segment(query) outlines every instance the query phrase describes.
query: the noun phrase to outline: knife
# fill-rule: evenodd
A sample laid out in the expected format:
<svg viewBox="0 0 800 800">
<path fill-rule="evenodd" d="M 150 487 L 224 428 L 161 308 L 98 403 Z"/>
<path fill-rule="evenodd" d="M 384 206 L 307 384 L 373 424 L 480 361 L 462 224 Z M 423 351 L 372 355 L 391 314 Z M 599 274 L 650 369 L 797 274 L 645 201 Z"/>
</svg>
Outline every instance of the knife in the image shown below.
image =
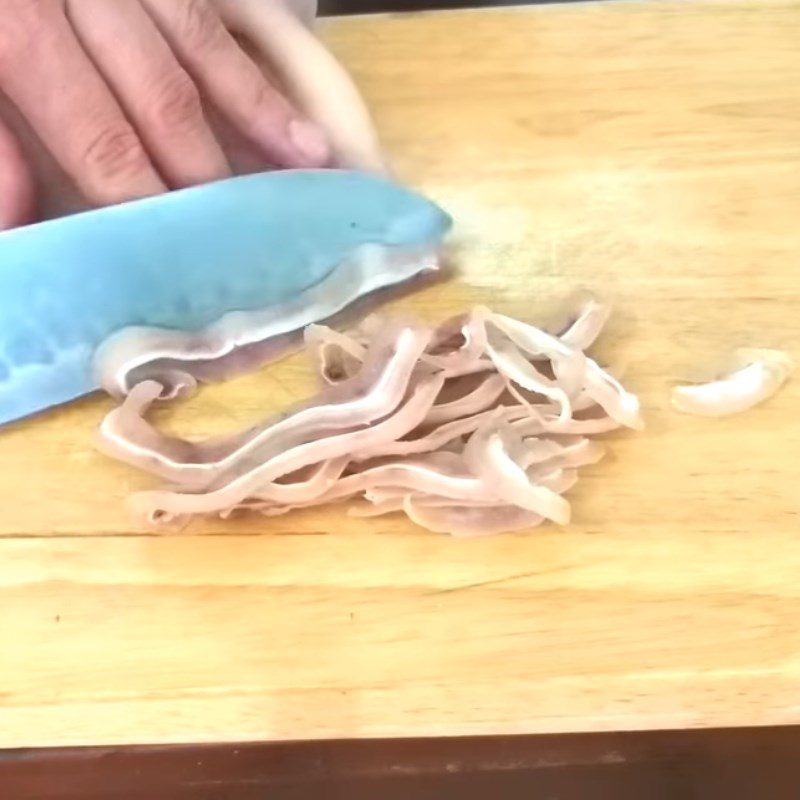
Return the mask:
<svg viewBox="0 0 800 800">
<path fill-rule="evenodd" d="M 22 418 L 97 390 L 100 383 L 93 365 L 96 350 L 129 330 L 202 331 L 218 326 L 233 315 L 245 320 L 267 310 L 272 321 L 271 336 L 304 325 L 341 308 L 368 291 L 396 283 L 433 264 L 432 259 L 451 223 L 448 215 L 428 199 L 381 177 L 342 170 L 290 170 L 243 176 L 45 222 L 0 233 L 0 424 Z M 336 280 L 340 269 L 358 266 L 356 283 Z"/>
</svg>

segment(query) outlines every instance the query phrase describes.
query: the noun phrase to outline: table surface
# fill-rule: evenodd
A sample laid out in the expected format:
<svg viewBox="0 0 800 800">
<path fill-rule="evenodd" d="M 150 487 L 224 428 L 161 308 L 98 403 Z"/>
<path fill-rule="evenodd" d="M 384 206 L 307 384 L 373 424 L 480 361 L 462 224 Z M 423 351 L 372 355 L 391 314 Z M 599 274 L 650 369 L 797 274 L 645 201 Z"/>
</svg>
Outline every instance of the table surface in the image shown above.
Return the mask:
<svg viewBox="0 0 800 800">
<path fill-rule="evenodd" d="M 800 327 L 800 4 L 792 1 L 714 2 L 628 2 L 336 20 L 323 25 L 325 38 L 354 72 L 371 102 L 399 175 L 443 203 L 458 221 L 452 246 L 459 277 L 396 303 L 436 319 L 477 302 L 535 320 L 577 287 L 597 288 L 618 310 L 599 352 L 625 368 L 646 409 L 647 432 L 610 437 L 611 458 L 590 470 L 574 492 L 575 522 L 570 527 L 466 542 L 428 534 L 397 518 L 356 522 L 337 509 L 268 521 L 208 522 L 175 537 L 131 528 L 122 499 L 150 480 L 93 452 L 92 433 L 109 403 L 94 399 L 0 433 L 0 746 L 506 733 L 787 723 L 800 721 L 800 507 L 794 462 L 800 452 L 800 380 L 753 412 L 724 421 L 678 416 L 668 408 L 670 386 L 744 345 L 781 347 L 799 357 Z M 204 392 L 169 420 L 176 429 L 197 433 L 224 430 L 305 396 L 313 382 L 305 362 L 299 357 Z"/>
</svg>

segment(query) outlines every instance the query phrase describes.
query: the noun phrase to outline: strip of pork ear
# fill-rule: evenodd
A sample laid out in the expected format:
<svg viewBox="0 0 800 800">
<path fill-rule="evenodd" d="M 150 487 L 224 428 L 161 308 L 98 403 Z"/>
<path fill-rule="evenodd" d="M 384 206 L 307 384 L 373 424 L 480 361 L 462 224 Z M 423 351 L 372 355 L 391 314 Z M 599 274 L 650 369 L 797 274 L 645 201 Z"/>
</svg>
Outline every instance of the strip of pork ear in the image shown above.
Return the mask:
<svg viewBox="0 0 800 800">
<path fill-rule="evenodd" d="M 610 417 L 627 427 L 636 430 L 642 430 L 644 426 L 641 416 L 639 399 L 625 389 L 617 379 L 604 370 L 592 358 L 587 358 L 586 387 L 587 394 L 608 413 Z"/>
<path fill-rule="evenodd" d="M 513 341 L 503 336 L 494 335 L 490 332 L 487 341 L 486 350 L 496 368 L 509 382 L 509 389 L 521 403 L 526 402 L 513 391 L 513 384 L 547 398 L 558 404 L 560 421 L 566 422 L 570 419 L 572 412 L 569 396 L 555 381 L 546 377 L 528 361 Z"/>
<path fill-rule="evenodd" d="M 497 505 L 485 507 L 463 505 L 433 506 L 417 501 L 412 494 L 404 499 L 403 509 L 408 517 L 419 526 L 436 533 L 445 533 L 457 537 L 472 537 L 493 535 L 499 533 L 530 529 L 539 525 L 544 518 L 532 511 L 512 505 Z"/>
<path fill-rule="evenodd" d="M 622 427 L 620 423 L 608 416 L 584 419 L 573 419 L 565 423 L 553 418 L 547 419 L 523 418 L 511 421 L 512 428 L 519 434 L 523 436 L 534 436 L 544 434 L 553 434 L 596 435 L 611 432 Z"/>
<path fill-rule="evenodd" d="M 310 503 L 330 490 L 340 480 L 349 460 L 346 455 L 324 461 L 313 466 L 311 473 L 305 480 L 285 483 L 274 481 L 263 486 L 253 495 L 254 499 L 263 502 L 268 502 L 275 505 L 300 506 Z"/>
<path fill-rule="evenodd" d="M 374 503 L 359 499 L 354 500 L 349 506 L 347 510 L 348 516 L 359 518 L 369 518 L 378 517 L 394 513 L 399 513 L 404 511 L 404 504 L 406 495 L 400 495 L 378 503 Z"/>
<path fill-rule="evenodd" d="M 252 496 L 237 504 L 219 512 L 221 518 L 225 519 L 239 511 L 251 511 L 268 512 L 275 515 L 314 504 L 315 499 L 325 494 L 340 479 L 348 460 L 346 456 L 314 464 L 303 479 L 284 482 L 271 482 Z"/>
<path fill-rule="evenodd" d="M 387 323 L 391 323 L 391 319 L 378 312 L 373 312 L 359 321 L 355 328 L 351 329 L 347 332 L 349 336 L 365 346 L 376 337 L 380 335 L 385 328 Z"/>
<path fill-rule="evenodd" d="M 557 335 L 564 345 L 579 350 L 586 351 L 594 344 L 607 323 L 611 310 L 609 306 L 597 301 L 594 296 L 587 292 L 579 292 L 570 301 L 570 307 L 565 315 L 566 319 L 563 324 L 556 326 L 562 331 Z"/>
<path fill-rule="evenodd" d="M 416 505 L 434 508 L 458 506 L 463 507 L 476 507 L 483 508 L 498 507 L 498 502 L 497 498 L 485 499 L 487 498 L 472 498 L 455 501 L 451 498 L 425 493 L 410 493 L 406 492 L 401 495 L 403 499 L 409 496 L 413 497 Z"/>
<path fill-rule="evenodd" d="M 444 371 L 449 378 L 492 370 L 492 362 L 487 356 L 487 333 L 484 320 L 479 314 L 473 313 L 452 318 L 434 331 L 431 343 L 423 357 L 423 361 L 431 366 Z"/>
<path fill-rule="evenodd" d="M 578 481 L 578 470 L 574 468 L 558 468 L 546 474 L 536 474 L 536 472 L 530 470 L 526 471 L 530 480 L 534 480 L 541 485 L 560 495 L 565 493 L 572 489 Z"/>
<path fill-rule="evenodd" d="M 526 474 L 529 482 L 543 486 L 561 495 L 571 487 L 577 479 L 577 468 L 596 463 L 604 457 L 605 449 L 602 445 L 585 437 L 577 436 L 550 435 L 546 438 L 532 437 L 522 438 L 512 424 L 503 424 L 497 427 L 507 455 Z"/>
<path fill-rule="evenodd" d="M 465 446 L 464 459 L 472 473 L 483 480 L 488 487 L 507 504 L 526 509 L 562 525 L 568 524 L 570 517 L 570 508 L 568 502 L 555 492 L 545 486 L 532 484 L 525 471 L 514 459 L 509 452 L 513 439 L 509 442 L 509 428 L 499 429 L 489 423 L 476 429 Z"/>
<path fill-rule="evenodd" d="M 449 377 L 453 377 L 491 370 L 491 363 L 483 357 L 485 334 L 482 322 L 466 314 L 453 318 L 433 330 L 429 344 L 421 360 L 430 366 L 445 371 Z M 386 323 L 383 317 L 373 315 L 368 317 L 353 331 L 341 333 L 323 325 L 312 325 L 307 328 L 305 340 L 316 360 L 321 375 L 326 382 L 335 383 L 354 374 L 363 360 L 367 343 L 384 329 Z"/>
<path fill-rule="evenodd" d="M 761 403 L 776 393 L 795 369 L 795 365 L 789 354 L 774 350 L 761 349 L 757 350 L 741 350 L 737 352 L 737 360 L 741 366 L 726 376 L 710 383 L 676 387 L 672 394 L 672 406 L 681 412 L 706 416 L 724 416 L 741 412 Z"/>
<path fill-rule="evenodd" d="M 520 405 L 494 408 L 468 417 L 451 421 L 417 438 L 401 440 L 372 445 L 352 451 L 352 461 L 358 462 L 383 456 L 410 456 L 440 450 L 454 440 L 472 433 L 484 422 L 496 420 L 526 420 L 530 412 Z"/>
<path fill-rule="evenodd" d="M 526 446 L 526 451 L 522 458 L 518 459 L 518 463 L 522 468 L 527 469 L 533 465 L 543 463 L 560 455 L 564 451 L 564 446 L 558 442 L 548 438 L 540 438 L 537 436 L 532 436 L 522 440 Z"/>
<path fill-rule="evenodd" d="M 341 472 L 320 491 L 314 493 L 309 485 L 303 496 L 297 491 L 293 499 L 286 493 L 275 491 L 273 483 L 255 495 L 257 500 L 269 500 L 277 506 L 282 504 L 287 497 L 285 511 L 297 508 L 328 504 L 360 496 L 377 499 L 378 504 L 386 500 L 401 498 L 410 492 L 434 492 L 453 501 L 473 500 L 479 496 L 488 502 L 496 502 L 496 498 L 487 494 L 482 484 L 466 471 L 462 460 L 453 453 L 431 453 L 414 459 L 398 460 L 382 459 L 380 463 L 372 463 L 364 466 L 360 471 L 341 477 Z M 333 477 L 333 467 L 327 467 L 326 472 L 327 477 Z"/>
<path fill-rule="evenodd" d="M 442 387 L 445 378 L 435 374 L 423 374 L 415 377 L 407 400 L 391 415 L 372 425 L 296 445 L 287 449 L 280 449 L 265 461 L 257 463 L 251 470 L 235 477 L 225 484 L 201 494 L 166 490 L 141 493 L 136 500 L 135 510 L 146 518 L 162 515 L 179 516 L 186 514 L 214 514 L 237 505 L 251 497 L 271 482 L 311 464 L 347 455 L 371 442 L 391 441 L 402 436 L 420 424 Z"/>
<path fill-rule="evenodd" d="M 354 376 L 360 368 L 370 343 L 384 335 L 387 325 L 397 325 L 378 314 L 372 314 L 363 319 L 356 328 L 343 332 L 339 332 L 328 326 L 320 324 L 310 325 L 305 332 L 305 341 L 317 366 L 318 371 L 325 383 L 333 384 Z M 433 333 L 428 347 L 433 339 Z"/>
<path fill-rule="evenodd" d="M 513 344 L 533 358 L 548 357 L 554 365 L 554 371 L 558 380 L 542 390 L 520 383 L 518 374 L 508 376 L 525 388 L 539 391 L 562 406 L 561 422 L 567 423 L 572 411 L 569 395 L 575 393 L 581 384 L 589 397 L 601 406 L 613 418 L 625 426 L 635 429 L 642 429 L 638 398 L 631 394 L 612 376 L 598 365 L 594 360 L 571 348 L 561 340 L 534 327 L 510 318 L 488 312 L 489 321 L 505 334 Z M 514 358 L 512 367 L 524 372 L 524 368 L 518 358 Z M 553 390 L 552 385 L 567 387 Z"/>
<path fill-rule="evenodd" d="M 525 447 L 522 457 L 518 459 L 519 465 L 526 469 L 535 466 L 546 474 L 548 468 L 563 467 L 575 467 L 584 466 L 596 463 L 605 456 L 605 448 L 600 444 L 585 437 L 574 437 L 572 441 L 560 442 L 551 438 L 530 437 L 523 440 Z"/>
<path fill-rule="evenodd" d="M 520 349 L 533 358 L 550 360 L 574 358 L 580 351 L 564 343 L 559 338 L 533 326 L 503 315 L 494 313 L 485 308 L 479 308 L 476 313 L 480 314 L 488 325 L 500 331 Z"/>
<path fill-rule="evenodd" d="M 506 382 L 502 375 L 490 374 L 480 378 L 476 387 L 466 394 L 451 401 L 434 405 L 425 421 L 425 426 L 437 426 L 453 420 L 473 415 L 494 407 L 506 388 Z"/>
<path fill-rule="evenodd" d="M 566 470 L 576 471 L 582 467 L 596 464 L 604 458 L 606 452 L 604 447 L 598 443 L 586 439 L 584 444 L 565 449 L 560 453 L 544 461 L 531 463 L 523 460 L 520 466 L 524 468 L 530 481 L 537 483 L 543 483 L 549 486 L 548 480 L 555 472 Z M 559 494 L 567 490 L 559 490 Z"/>
<path fill-rule="evenodd" d="M 273 515 L 316 504 L 316 500 L 327 493 L 340 479 L 348 461 L 347 455 L 313 465 L 304 479 L 285 482 L 271 482 L 260 489 L 251 497 L 244 500 L 237 504 L 219 512 L 222 518 L 226 518 L 238 511 L 252 510 L 264 512 L 268 511 Z"/>
<path fill-rule="evenodd" d="M 451 499 L 426 494 L 405 493 L 373 503 L 362 501 L 351 506 L 348 510 L 350 516 L 365 518 L 376 517 L 402 511 L 416 524 L 434 533 L 441 533 L 463 538 L 495 535 L 501 533 L 530 529 L 544 521 L 543 517 L 527 510 L 490 501 L 472 499 L 455 502 Z"/>
<path fill-rule="evenodd" d="M 305 329 L 304 339 L 306 346 L 310 351 L 317 365 L 318 370 L 325 383 L 332 384 L 338 383 L 357 374 L 367 354 L 367 346 L 346 333 L 340 333 L 326 326 L 314 324 Z"/>
<path fill-rule="evenodd" d="M 370 348 L 365 365 L 356 377 L 327 389 L 313 400 L 293 412 L 224 441 L 193 443 L 160 434 L 141 417 L 155 397 L 155 383 L 149 382 L 132 392 L 120 407 L 109 414 L 100 428 L 100 447 L 111 455 L 159 475 L 185 488 L 201 488 L 219 480 L 223 472 L 241 473 L 242 468 L 267 460 L 272 455 L 314 438 L 323 437 L 339 430 L 361 427 L 391 414 L 403 400 L 429 336 L 425 330 L 405 327 L 395 331 L 389 331 Z"/>
<path fill-rule="evenodd" d="M 483 483 L 465 470 L 462 461 L 455 456 L 451 462 L 440 458 L 441 454 L 436 453 L 401 461 L 387 460 L 383 463 L 371 466 L 341 478 L 324 493 L 309 501 L 309 505 L 324 504 L 359 495 L 377 495 L 385 491 L 390 495 L 425 492 L 459 501 L 477 498 L 497 502 L 497 498 L 489 493 Z"/>
<path fill-rule="evenodd" d="M 434 328 L 432 338 L 426 353 L 431 356 L 442 355 L 450 355 L 458 352 L 468 347 L 470 336 L 467 329 L 475 322 L 472 313 L 466 312 L 446 319 Z"/>
</svg>

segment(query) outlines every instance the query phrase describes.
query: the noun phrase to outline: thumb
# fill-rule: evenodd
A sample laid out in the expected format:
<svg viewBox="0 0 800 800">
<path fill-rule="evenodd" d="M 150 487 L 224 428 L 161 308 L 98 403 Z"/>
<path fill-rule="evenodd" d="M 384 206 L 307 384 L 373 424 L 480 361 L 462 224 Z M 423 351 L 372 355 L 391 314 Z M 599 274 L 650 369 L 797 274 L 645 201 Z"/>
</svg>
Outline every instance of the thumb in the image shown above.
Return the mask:
<svg viewBox="0 0 800 800">
<path fill-rule="evenodd" d="M 17 140 L 9 128 L 0 119 L 0 230 L 16 227 L 31 221 L 33 215 L 35 192 L 33 179 Z"/>
</svg>

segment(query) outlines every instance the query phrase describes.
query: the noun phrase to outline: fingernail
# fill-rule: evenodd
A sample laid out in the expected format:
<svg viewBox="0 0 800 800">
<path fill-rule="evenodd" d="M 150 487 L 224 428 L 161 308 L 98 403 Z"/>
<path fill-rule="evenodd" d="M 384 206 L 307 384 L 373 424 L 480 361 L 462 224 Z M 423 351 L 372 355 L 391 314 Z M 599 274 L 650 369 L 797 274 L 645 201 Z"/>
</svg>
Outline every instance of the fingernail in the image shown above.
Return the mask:
<svg viewBox="0 0 800 800">
<path fill-rule="evenodd" d="M 289 133 L 292 143 L 303 159 L 315 165 L 321 166 L 327 162 L 330 156 L 330 148 L 326 137 L 320 128 L 312 123 L 299 119 L 293 119 L 289 125 Z"/>
</svg>

